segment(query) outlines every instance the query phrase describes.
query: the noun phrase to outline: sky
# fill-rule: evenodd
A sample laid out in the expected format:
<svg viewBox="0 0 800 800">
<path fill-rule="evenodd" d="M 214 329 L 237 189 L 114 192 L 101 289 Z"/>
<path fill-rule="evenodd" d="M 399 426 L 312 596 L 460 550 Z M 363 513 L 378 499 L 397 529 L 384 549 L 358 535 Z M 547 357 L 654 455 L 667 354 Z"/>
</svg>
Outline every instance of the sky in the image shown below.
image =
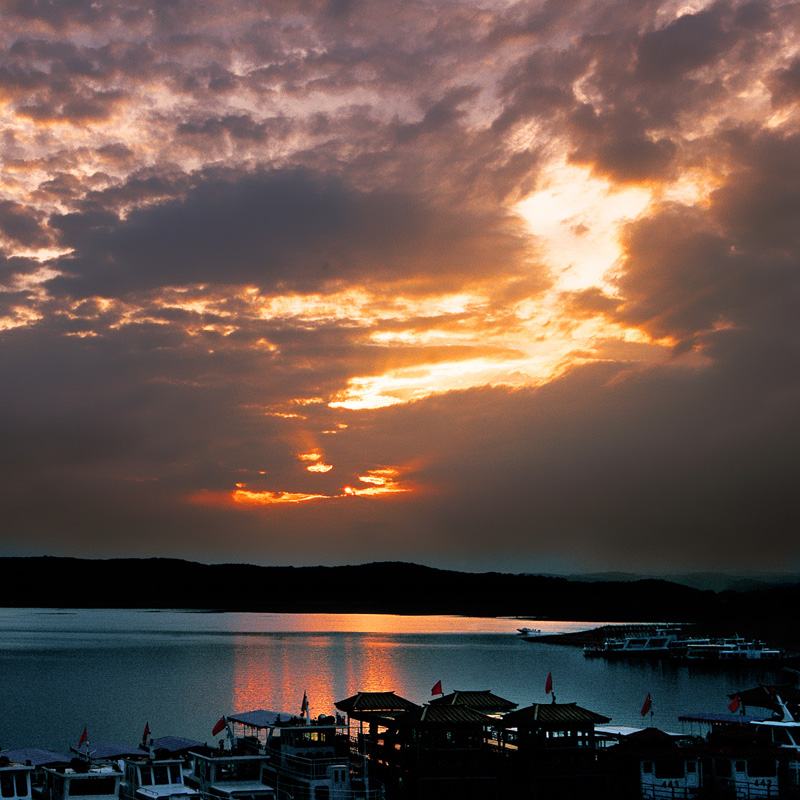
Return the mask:
<svg viewBox="0 0 800 800">
<path fill-rule="evenodd" d="M 794 1 L 608 0 L 200 1 L 2 0 L 0 199 L 0 555 L 161 556 L 208 562 L 302 565 L 398 560 L 469 571 L 545 572 L 788 571 L 800 569 L 797 484 L 800 443 L 800 8 Z"/>
</svg>

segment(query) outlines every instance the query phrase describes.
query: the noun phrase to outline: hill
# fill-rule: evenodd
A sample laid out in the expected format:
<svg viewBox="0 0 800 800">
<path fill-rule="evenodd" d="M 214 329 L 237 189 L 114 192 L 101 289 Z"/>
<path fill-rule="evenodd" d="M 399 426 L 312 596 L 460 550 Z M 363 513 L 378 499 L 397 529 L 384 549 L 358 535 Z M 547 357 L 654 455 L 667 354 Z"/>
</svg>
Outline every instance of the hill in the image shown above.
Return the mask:
<svg viewBox="0 0 800 800">
<path fill-rule="evenodd" d="M 0 558 L 3 574 L 15 578 L 0 582 L 0 607 L 161 608 L 277 612 L 440 614 L 613 621 L 660 621 L 724 623 L 744 632 L 754 626 L 763 632 L 765 624 L 779 632 L 800 599 L 800 584 L 753 590 L 714 592 L 658 579 L 595 582 L 548 576 L 495 573 L 464 573 L 399 562 L 384 562 L 346 566 L 283 567 L 240 564 L 204 564 L 176 559 L 116 559 L 102 560 L 44 557 L 14 558 Z"/>
</svg>

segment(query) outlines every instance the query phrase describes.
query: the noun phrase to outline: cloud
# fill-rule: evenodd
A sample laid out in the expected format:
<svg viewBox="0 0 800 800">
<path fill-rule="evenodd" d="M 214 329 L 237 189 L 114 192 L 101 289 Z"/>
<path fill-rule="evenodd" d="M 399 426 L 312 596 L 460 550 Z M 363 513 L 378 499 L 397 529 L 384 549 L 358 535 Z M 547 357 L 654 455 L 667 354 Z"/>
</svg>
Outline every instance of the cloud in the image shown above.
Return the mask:
<svg viewBox="0 0 800 800">
<path fill-rule="evenodd" d="M 53 265 L 72 277 L 56 283 L 67 291 L 106 294 L 197 284 L 251 284 L 269 291 L 278 286 L 312 290 L 342 281 L 388 282 L 412 287 L 447 281 L 457 288 L 491 267 L 512 273 L 524 252 L 524 240 L 508 216 L 453 211 L 426 206 L 423 200 L 392 192 L 358 192 L 336 179 L 324 178 L 299 169 L 258 175 L 234 174 L 199 179 L 183 198 L 132 211 L 124 221 L 104 212 L 77 213 L 52 218 L 51 225 L 62 233 L 61 244 L 74 252 Z"/>
<path fill-rule="evenodd" d="M 724 4 L 718 3 L 705 10 L 695 13 L 684 13 L 664 27 L 644 34 L 637 47 L 637 75 L 647 81 L 657 82 L 674 79 L 714 62 L 725 49 L 729 42 L 723 23 Z"/>
<path fill-rule="evenodd" d="M 7 237 L 17 244 L 30 248 L 47 246 L 52 241 L 45 227 L 43 214 L 22 204 L 11 201 L 0 201 L 0 235 Z"/>
<path fill-rule="evenodd" d="M 107 4 L 17 0 L 3 4 L 6 46 L 0 56 L 0 93 L 6 112 L 0 206 L 0 421 L 4 551 L 154 554 L 285 562 L 387 558 L 501 568 L 781 566 L 798 560 L 790 477 L 796 443 L 798 258 L 798 14 L 791 4 L 727 0 L 686 7 L 666 0 L 544 3 L 292 2 L 268 10 L 256 2 Z"/>
</svg>

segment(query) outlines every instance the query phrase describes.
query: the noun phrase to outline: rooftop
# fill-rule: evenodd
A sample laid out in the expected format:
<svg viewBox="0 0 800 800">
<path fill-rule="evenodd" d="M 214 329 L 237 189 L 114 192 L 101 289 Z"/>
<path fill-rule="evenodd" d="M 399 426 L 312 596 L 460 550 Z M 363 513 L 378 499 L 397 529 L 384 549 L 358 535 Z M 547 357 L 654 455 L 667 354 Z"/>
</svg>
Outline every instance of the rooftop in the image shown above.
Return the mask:
<svg viewBox="0 0 800 800">
<path fill-rule="evenodd" d="M 536 704 L 511 712 L 504 717 L 500 723 L 505 727 L 538 727 L 567 728 L 575 725 L 596 724 L 602 724 L 610 722 L 610 718 L 583 708 L 574 703 L 549 703 L 547 704 Z"/>
<path fill-rule="evenodd" d="M 456 690 L 450 694 L 432 700 L 428 703 L 432 706 L 437 705 L 466 706 L 484 713 L 504 713 L 517 708 L 518 704 L 493 694 L 490 690 L 476 691 L 466 691 Z"/>
<path fill-rule="evenodd" d="M 409 710 L 398 715 L 395 720 L 398 727 L 410 727 L 421 728 L 443 726 L 443 727 L 489 725 L 493 724 L 495 720 L 467 706 L 437 705 L 426 705 Z"/>
<path fill-rule="evenodd" d="M 386 692 L 359 692 L 355 695 L 335 703 L 336 708 L 349 714 L 356 712 L 366 713 L 371 712 L 391 712 L 404 711 L 420 707 L 411 701 L 397 695 L 392 691 Z"/>
</svg>

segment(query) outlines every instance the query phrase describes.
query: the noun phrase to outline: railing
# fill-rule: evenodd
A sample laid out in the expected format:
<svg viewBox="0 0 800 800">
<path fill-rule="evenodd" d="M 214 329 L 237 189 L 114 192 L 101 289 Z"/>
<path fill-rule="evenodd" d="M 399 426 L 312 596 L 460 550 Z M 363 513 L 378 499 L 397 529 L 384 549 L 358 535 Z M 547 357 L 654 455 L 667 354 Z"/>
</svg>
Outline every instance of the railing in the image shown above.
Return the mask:
<svg viewBox="0 0 800 800">
<path fill-rule="evenodd" d="M 641 797 L 645 800 L 688 800 L 698 797 L 702 791 L 699 788 L 674 785 L 673 786 L 663 785 L 651 785 L 642 787 Z"/>
<path fill-rule="evenodd" d="M 339 789 L 331 791 L 330 800 L 386 800 L 385 791 L 381 788 L 366 790 L 352 788 L 348 790 Z M 306 787 L 294 787 L 291 789 L 283 789 L 279 788 L 276 793 L 277 800 L 317 800 L 313 789 Z"/>
<path fill-rule="evenodd" d="M 284 754 L 271 765 L 285 773 L 312 780 L 320 780 L 328 777 L 330 768 L 340 767 L 346 769 L 349 765 L 346 758 L 321 758 L 317 759 L 294 756 Z"/>
</svg>

